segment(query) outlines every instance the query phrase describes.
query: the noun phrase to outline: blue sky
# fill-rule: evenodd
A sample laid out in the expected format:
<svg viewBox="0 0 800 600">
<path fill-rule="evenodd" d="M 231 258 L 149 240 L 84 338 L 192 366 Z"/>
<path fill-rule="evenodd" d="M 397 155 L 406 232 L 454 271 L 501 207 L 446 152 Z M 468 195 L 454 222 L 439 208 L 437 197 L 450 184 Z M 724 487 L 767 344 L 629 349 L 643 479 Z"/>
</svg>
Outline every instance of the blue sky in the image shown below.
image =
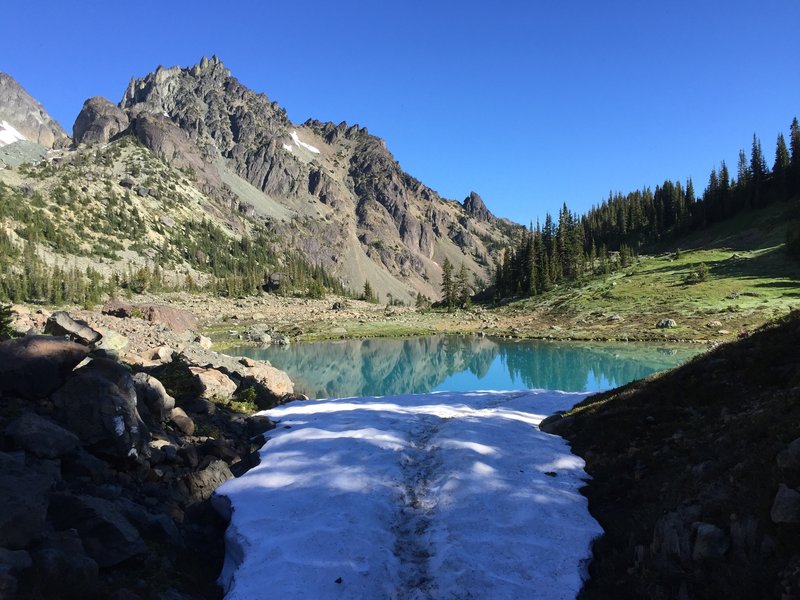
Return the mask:
<svg viewBox="0 0 800 600">
<path fill-rule="evenodd" d="M 160 64 L 188 66 L 216 53 L 243 83 L 279 102 L 296 123 L 309 118 L 361 124 L 383 139 L 405 169 L 446 197 L 461 200 L 473 189 L 482 195 L 492 212 L 524 223 L 557 211 L 562 202 L 581 213 L 613 191 L 625 191 L 691 176 L 702 190 L 711 169 L 725 159 L 734 171 L 739 148 L 749 149 L 753 133 L 758 133 L 771 166 L 776 138 L 800 112 L 800 46 L 797 42 L 800 3 L 795 0 L 740 1 L 678 0 L 655 3 L 640 1 L 409 1 L 158 2 L 116 3 L 6 0 L 2 20 L 19 26 L 5 27 L 0 69 L 15 77 L 69 130 L 85 98 L 98 94 L 118 102 L 131 76 L 143 76 Z"/>
</svg>

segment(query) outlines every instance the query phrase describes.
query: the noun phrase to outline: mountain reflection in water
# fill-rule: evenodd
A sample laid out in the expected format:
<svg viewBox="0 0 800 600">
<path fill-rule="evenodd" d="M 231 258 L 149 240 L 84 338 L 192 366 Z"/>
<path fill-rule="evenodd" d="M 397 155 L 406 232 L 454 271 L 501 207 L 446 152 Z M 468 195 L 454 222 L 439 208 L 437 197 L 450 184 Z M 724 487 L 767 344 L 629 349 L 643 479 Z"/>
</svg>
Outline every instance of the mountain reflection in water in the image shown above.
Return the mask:
<svg viewBox="0 0 800 600">
<path fill-rule="evenodd" d="M 504 340 L 469 336 L 430 336 L 404 339 L 373 339 L 300 343 L 289 346 L 241 347 L 230 349 L 228 354 L 270 361 L 274 366 L 286 371 L 295 383 L 295 390 L 314 398 L 390 395 L 435 391 L 510 390 L 535 388 L 568 391 L 595 391 L 611 388 L 681 364 L 700 352 L 702 348 L 672 347 L 656 347 L 638 344 L 591 344 Z"/>
</svg>

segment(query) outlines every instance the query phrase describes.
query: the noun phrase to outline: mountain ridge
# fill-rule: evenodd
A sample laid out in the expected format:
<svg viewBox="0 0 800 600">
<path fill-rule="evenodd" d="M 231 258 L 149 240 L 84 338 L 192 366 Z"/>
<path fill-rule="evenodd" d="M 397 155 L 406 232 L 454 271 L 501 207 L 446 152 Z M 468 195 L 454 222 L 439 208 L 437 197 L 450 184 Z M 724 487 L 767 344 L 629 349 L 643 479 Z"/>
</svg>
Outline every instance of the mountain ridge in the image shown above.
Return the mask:
<svg viewBox="0 0 800 600">
<path fill-rule="evenodd" d="M 209 211 L 241 233 L 240 218 L 255 219 L 300 252 L 311 263 L 325 269 L 354 291 L 368 283 L 384 297 L 411 302 L 418 293 L 438 297 L 444 260 L 465 265 L 478 282 L 488 279 L 488 269 L 498 249 L 508 243 L 516 225 L 492 215 L 478 195 L 473 193 L 462 202 L 447 200 L 403 170 L 383 141 L 358 125 L 325 123 L 311 119 L 294 125 L 279 104 L 241 84 L 216 56 L 189 67 L 161 67 L 141 78 L 132 78 L 118 105 L 99 97 L 87 99 L 75 121 L 71 147 L 64 151 L 69 158 L 84 151 L 97 152 L 130 134 L 164 163 L 191 174 L 197 189 L 220 208 Z"/>
</svg>

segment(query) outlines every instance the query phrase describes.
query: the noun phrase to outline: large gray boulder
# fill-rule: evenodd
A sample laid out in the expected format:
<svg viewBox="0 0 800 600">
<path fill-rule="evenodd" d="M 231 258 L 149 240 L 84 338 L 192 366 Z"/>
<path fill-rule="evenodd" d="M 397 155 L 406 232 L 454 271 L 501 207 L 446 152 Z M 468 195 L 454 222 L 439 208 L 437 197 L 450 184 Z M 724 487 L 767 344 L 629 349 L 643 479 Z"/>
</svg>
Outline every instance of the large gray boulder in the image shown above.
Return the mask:
<svg viewBox="0 0 800 600">
<path fill-rule="evenodd" d="M 85 496 L 76 496 L 64 493 L 54 493 L 51 498 L 48 516 L 58 530 L 76 529 L 87 554 L 101 567 L 108 567 L 116 565 L 132 557 L 146 553 L 147 549 L 138 531 L 122 514 L 112 502 L 97 497 Z"/>
<path fill-rule="evenodd" d="M 102 97 L 94 97 L 86 100 L 73 126 L 73 141 L 75 145 L 82 144 L 105 144 L 121 132 L 125 131 L 129 125 L 129 120 L 127 114 L 110 101 Z"/>
<path fill-rule="evenodd" d="M 78 447 L 79 441 L 76 435 L 49 420 L 34 413 L 26 413 L 10 422 L 5 431 L 5 437 L 11 441 L 15 448 L 21 449 L 39 458 L 50 459 L 59 458 L 73 451 Z"/>
<path fill-rule="evenodd" d="M 89 351 L 87 347 L 64 339 L 48 336 L 28 336 L 24 338 L 0 343 L 0 392 L 14 393 L 28 399 L 38 399 L 49 395 L 63 384 L 70 372 L 87 357 Z"/>
<path fill-rule="evenodd" d="M 107 359 L 96 359 L 80 369 L 52 396 L 57 412 L 58 420 L 75 433 L 94 454 L 112 459 L 135 457 L 146 450 L 149 434 L 137 410 L 137 396 L 133 378 L 124 366 Z"/>
<path fill-rule="evenodd" d="M 148 412 L 161 422 L 165 421 L 175 406 L 175 399 L 169 395 L 161 382 L 151 375 L 144 373 L 138 373 L 133 376 L 133 380 L 137 396 L 138 401 L 144 404 Z"/>
<path fill-rule="evenodd" d="M 45 327 L 45 333 L 57 336 L 65 336 L 76 342 L 86 345 L 92 345 L 98 342 L 102 338 L 101 334 L 90 327 L 85 322 L 73 319 L 66 311 L 57 311 L 48 318 Z"/>
<path fill-rule="evenodd" d="M 21 549 L 42 538 L 44 534 L 49 494 L 54 482 L 49 476 L 34 472 L 26 467 L 22 453 L 18 457 L 8 453 L 0 453 L 0 547 L 11 549 Z"/>
<path fill-rule="evenodd" d="M 186 482 L 189 489 L 192 500 L 198 502 L 208 499 L 219 486 L 226 481 L 233 478 L 233 474 L 225 461 L 221 460 L 214 460 L 205 469 L 189 474 L 186 478 Z"/>
</svg>

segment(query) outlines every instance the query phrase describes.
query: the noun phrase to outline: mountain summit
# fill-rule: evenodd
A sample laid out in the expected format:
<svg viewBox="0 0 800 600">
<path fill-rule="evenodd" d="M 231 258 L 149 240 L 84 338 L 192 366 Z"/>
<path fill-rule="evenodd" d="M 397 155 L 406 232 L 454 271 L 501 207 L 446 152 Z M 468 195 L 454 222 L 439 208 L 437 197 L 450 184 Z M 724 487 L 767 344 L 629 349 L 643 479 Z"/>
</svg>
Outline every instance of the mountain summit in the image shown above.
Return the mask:
<svg viewBox="0 0 800 600">
<path fill-rule="evenodd" d="M 493 217 L 476 193 L 463 205 L 442 199 L 438 194 L 403 171 L 382 140 L 357 125 L 327 123 L 311 120 L 296 126 L 276 102 L 243 86 L 217 57 L 213 57 L 189 68 L 158 68 L 154 73 L 131 81 L 119 106 L 134 119 L 143 114 L 162 116 L 185 132 L 204 157 L 204 165 L 211 165 L 246 210 L 269 219 L 288 234 L 293 229 L 298 247 L 310 260 L 339 275 L 351 287 L 358 288 L 368 281 L 402 299 L 419 291 L 436 297 L 441 276 L 441 264 L 445 258 L 456 264 L 464 263 L 473 274 L 484 279 L 493 243 L 507 239 L 508 226 Z M 208 181 L 208 167 L 196 170 Z"/>
<path fill-rule="evenodd" d="M 382 140 L 358 125 L 328 123 L 312 120 L 294 125 L 279 104 L 241 84 L 216 56 L 189 67 L 160 67 L 144 77 L 131 79 L 118 106 L 99 96 L 87 100 L 75 121 L 71 149 L 55 160 L 75 168 L 102 159 L 105 171 L 70 175 L 96 180 L 115 172 L 112 190 L 130 197 L 129 189 L 140 190 L 137 209 L 151 214 L 159 224 L 153 225 L 143 216 L 147 234 L 130 241 L 134 250 L 159 244 L 159 252 L 171 250 L 202 268 L 198 253 L 181 247 L 181 236 L 164 231 L 163 223 L 201 217 L 223 225 L 236 238 L 248 232 L 248 221 L 263 227 L 283 248 L 300 253 L 308 263 L 336 277 L 343 285 L 357 291 L 367 284 L 383 298 L 412 302 L 418 293 L 438 298 L 445 259 L 485 282 L 495 251 L 508 243 L 516 225 L 493 216 L 474 191 L 462 202 L 447 200 L 403 170 Z M 6 83 L 0 86 L 0 119 L 4 114 L 20 134 L 45 146 L 66 146 L 69 138 L 31 97 Z M 127 145 L 133 137 L 163 165 L 142 171 L 147 162 Z M 190 179 L 167 184 L 165 167 Z M 184 202 L 177 201 L 180 185 L 192 185 L 197 193 L 183 193 Z M 150 263 L 154 250 L 131 258 Z M 86 186 L 91 192 L 101 205 L 104 201 L 101 192 Z"/>
</svg>

